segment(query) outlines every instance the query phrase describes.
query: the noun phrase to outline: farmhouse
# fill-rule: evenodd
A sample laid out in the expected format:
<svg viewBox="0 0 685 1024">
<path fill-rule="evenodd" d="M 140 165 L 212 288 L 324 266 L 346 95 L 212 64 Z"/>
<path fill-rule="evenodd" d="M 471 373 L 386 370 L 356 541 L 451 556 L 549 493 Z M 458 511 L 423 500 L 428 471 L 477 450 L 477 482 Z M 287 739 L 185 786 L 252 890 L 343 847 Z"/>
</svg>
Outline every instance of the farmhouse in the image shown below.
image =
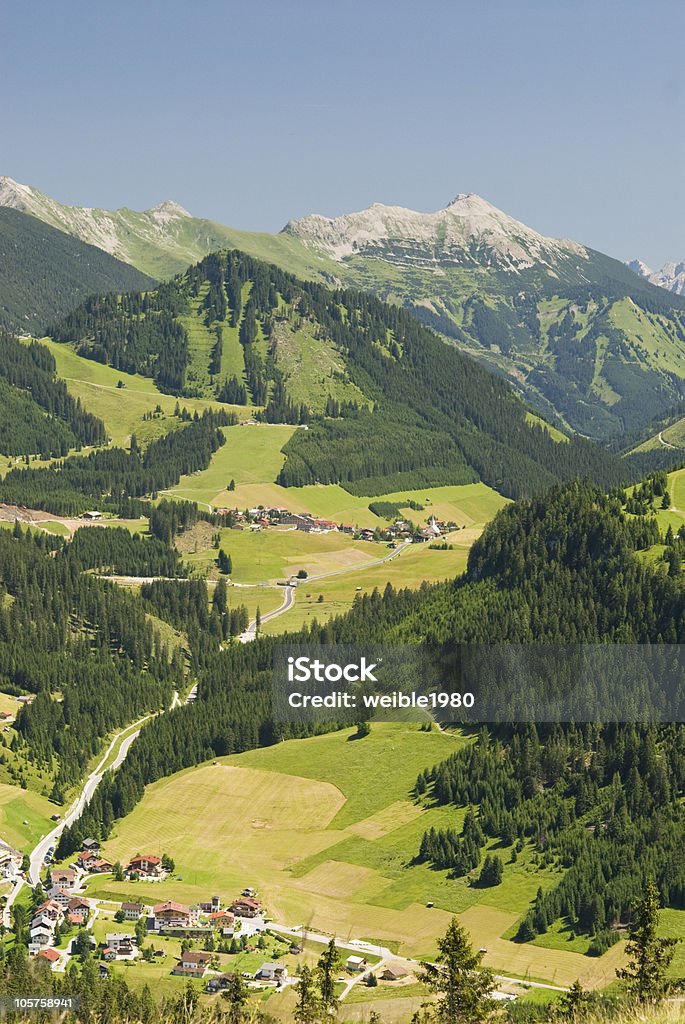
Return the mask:
<svg viewBox="0 0 685 1024">
<path fill-rule="evenodd" d="M 138 856 L 132 859 L 126 869 L 126 873 L 130 875 L 136 874 L 151 877 L 160 877 L 164 874 L 161 865 L 161 859 L 153 855 L 146 855 L 144 856 Z"/>
<path fill-rule="evenodd" d="M 102 512 L 95 510 L 87 511 L 82 514 L 81 519 L 88 521 L 96 521 L 102 518 Z"/>
<path fill-rule="evenodd" d="M 94 853 L 98 853 L 101 849 L 101 845 L 99 841 L 91 837 L 87 837 L 84 841 L 82 845 L 84 850 L 90 852 Z"/>
<path fill-rule="evenodd" d="M 351 971 L 361 971 L 365 969 L 367 965 L 367 962 L 365 958 L 358 956 L 352 955 L 347 958 L 346 965 L 347 969 Z"/>
<path fill-rule="evenodd" d="M 260 901 L 249 897 L 240 897 L 233 902 L 229 909 L 236 917 L 253 918 L 259 914 L 261 904 Z"/>
<path fill-rule="evenodd" d="M 123 902 L 121 908 L 125 920 L 134 921 L 138 920 L 142 914 L 145 906 L 141 903 L 135 902 Z"/>
<path fill-rule="evenodd" d="M 235 975 L 231 972 L 223 972 L 225 973 L 213 976 L 209 979 L 206 986 L 206 990 L 211 993 L 225 990 L 233 979 Z"/>
<path fill-rule="evenodd" d="M 287 966 L 276 963 L 264 963 L 255 974 L 256 980 L 269 980 L 274 981 L 280 984 L 287 980 L 288 974 Z"/>
<path fill-rule="evenodd" d="M 389 964 L 379 976 L 381 980 L 393 982 L 407 977 L 407 971 L 402 968 L 399 964 Z"/>
<path fill-rule="evenodd" d="M 184 926 L 189 923 L 191 915 L 190 909 L 183 905 L 174 901 L 167 901 L 153 907 L 153 915 L 155 922 L 155 928 L 167 926 Z"/>
</svg>

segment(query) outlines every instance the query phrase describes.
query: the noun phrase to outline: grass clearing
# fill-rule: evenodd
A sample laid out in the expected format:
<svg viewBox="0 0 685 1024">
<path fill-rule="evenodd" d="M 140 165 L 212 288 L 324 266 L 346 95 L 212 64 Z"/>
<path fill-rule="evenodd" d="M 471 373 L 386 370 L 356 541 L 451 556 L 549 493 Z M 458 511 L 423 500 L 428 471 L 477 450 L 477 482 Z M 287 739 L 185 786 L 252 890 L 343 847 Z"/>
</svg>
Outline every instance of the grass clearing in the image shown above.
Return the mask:
<svg viewBox="0 0 685 1024">
<path fill-rule="evenodd" d="M 126 445 L 134 432 L 145 445 L 181 423 L 172 416 L 177 403 L 192 413 L 196 411 L 200 414 L 209 409 L 223 409 L 235 412 L 241 419 L 249 416 L 251 411 L 248 407 L 220 405 L 214 401 L 188 398 L 179 398 L 161 393 L 152 379 L 123 372 L 78 355 L 68 344 L 54 342 L 51 338 L 40 338 L 40 343 L 46 346 L 55 358 L 58 376 L 64 378 L 70 393 L 81 400 L 83 407 L 103 420 L 114 445 Z M 154 410 L 158 405 L 162 408 L 162 416 L 148 421 L 143 419 L 144 415 Z M 123 387 L 118 387 L 119 381 L 123 383 Z"/>
</svg>

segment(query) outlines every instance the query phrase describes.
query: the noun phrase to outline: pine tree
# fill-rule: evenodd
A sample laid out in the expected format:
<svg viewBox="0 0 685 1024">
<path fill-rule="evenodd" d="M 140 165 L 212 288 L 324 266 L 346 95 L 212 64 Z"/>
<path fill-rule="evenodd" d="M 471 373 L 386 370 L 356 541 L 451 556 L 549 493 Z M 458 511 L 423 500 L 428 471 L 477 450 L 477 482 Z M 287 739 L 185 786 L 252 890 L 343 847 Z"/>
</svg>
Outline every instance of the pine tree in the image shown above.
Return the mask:
<svg viewBox="0 0 685 1024">
<path fill-rule="evenodd" d="M 657 937 L 659 918 L 660 898 L 659 891 L 654 881 L 650 880 L 647 885 L 643 896 L 634 906 L 626 952 L 629 958 L 627 967 L 617 971 L 617 976 L 627 982 L 639 1001 L 660 1001 L 669 989 L 666 974 L 674 954 L 674 947 L 676 940 Z"/>
<path fill-rule="evenodd" d="M 317 963 L 316 975 L 318 980 L 322 1003 L 327 1014 L 332 1011 L 337 1001 L 335 993 L 335 977 L 341 965 L 341 957 L 332 938 Z"/>
<path fill-rule="evenodd" d="M 422 979 L 439 998 L 433 1003 L 427 1004 L 426 1009 L 436 1024 L 472 1024 L 487 1020 L 499 1011 L 489 996 L 494 988 L 494 980 L 491 971 L 481 968 L 482 954 L 474 951 L 466 930 L 453 918 L 444 936 L 438 940 L 439 953 L 435 964 L 424 964 Z"/>
<path fill-rule="evenodd" d="M 298 1024 L 315 1024 L 323 1018 L 323 1008 L 316 989 L 314 975 L 310 968 L 305 965 L 300 972 L 300 979 L 295 988 L 298 999 L 297 1005 L 293 1015 Z"/>
</svg>

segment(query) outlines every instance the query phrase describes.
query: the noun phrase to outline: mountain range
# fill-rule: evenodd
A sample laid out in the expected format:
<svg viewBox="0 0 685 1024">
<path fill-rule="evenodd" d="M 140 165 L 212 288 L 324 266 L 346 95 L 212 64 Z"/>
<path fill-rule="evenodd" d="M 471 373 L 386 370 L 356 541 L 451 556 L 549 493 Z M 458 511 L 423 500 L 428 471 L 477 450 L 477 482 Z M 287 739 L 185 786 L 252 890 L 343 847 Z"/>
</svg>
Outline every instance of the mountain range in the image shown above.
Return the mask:
<svg viewBox="0 0 685 1024">
<path fill-rule="evenodd" d="M 301 278 L 363 290 L 405 308 L 445 339 L 504 376 L 532 406 L 561 428 L 606 442 L 619 443 L 622 436 L 645 437 L 652 422 L 662 419 L 685 398 L 685 298 L 654 285 L 621 262 L 573 241 L 545 237 L 473 194 L 461 194 L 438 212 L 424 213 L 374 203 L 369 209 L 335 218 L 313 215 L 289 222 L 279 234 L 242 232 L 193 216 L 171 200 L 140 213 L 125 209 L 113 212 L 63 206 L 33 188 L 2 178 L 0 182 L 0 205 L 10 205 L 106 251 L 160 280 L 216 249 L 237 249 L 286 269 Z"/>
<path fill-rule="evenodd" d="M 646 279 L 655 285 L 680 295 L 685 295 L 685 261 L 676 262 L 672 261 L 665 263 L 660 270 L 654 271 L 641 260 L 637 259 L 628 263 L 629 268 L 641 277 Z"/>
</svg>

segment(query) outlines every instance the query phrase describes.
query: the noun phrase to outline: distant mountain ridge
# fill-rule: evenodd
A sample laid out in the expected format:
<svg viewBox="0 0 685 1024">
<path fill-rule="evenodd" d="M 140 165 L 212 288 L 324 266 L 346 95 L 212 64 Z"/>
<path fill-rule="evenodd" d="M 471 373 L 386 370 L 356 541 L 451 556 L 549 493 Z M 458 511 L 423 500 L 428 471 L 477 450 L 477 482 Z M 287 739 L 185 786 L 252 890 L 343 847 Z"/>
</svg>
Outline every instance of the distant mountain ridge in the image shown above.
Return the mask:
<svg viewBox="0 0 685 1024">
<path fill-rule="evenodd" d="M 627 263 L 628 267 L 641 277 L 660 287 L 679 295 L 685 295 L 685 261 L 676 262 L 670 261 L 664 264 L 660 270 L 654 271 L 641 260 L 636 259 Z"/>
<path fill-rule="evenodd" d="M 685 297 L 656 286 L 621 262 L 571 240 L 547 238 L 474 194 L 459 194 L 443 209 L 429 214 L 376 203 L 368 209 L 334 218 L 316 214 L 291 221 L 277 234 L 238 231 L 191 215 L 171 199 L 141 214 L 127 209 L 111 212 L 62 206 L 38 191 L 0 178 L 0 204 L 19 204 L 87 241 L 93 238 L 142 270 L 164 281 L 214 250 L 237 249 L 309 280 L 365 291 L 393 304 L 400 304 L 447 340 L 507 378 L 527 401 L 562 428 L 605 442 L 648 435 L 650 425 L 685 400 Z"/>
</svg>

